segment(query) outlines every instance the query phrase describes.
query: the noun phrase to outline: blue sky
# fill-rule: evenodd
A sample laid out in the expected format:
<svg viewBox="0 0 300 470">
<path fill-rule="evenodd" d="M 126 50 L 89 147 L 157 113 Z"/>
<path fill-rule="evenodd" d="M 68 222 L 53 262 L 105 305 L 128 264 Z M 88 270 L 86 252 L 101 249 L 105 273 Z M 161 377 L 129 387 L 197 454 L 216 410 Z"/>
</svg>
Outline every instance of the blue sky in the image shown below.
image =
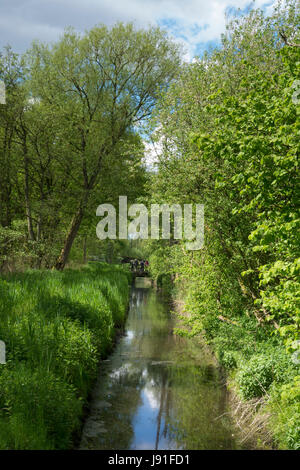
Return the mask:
<svg viewBox="0 0 300 470">
<path fill-rule="evenodd" d="M 78 31 L 83 31 L 92 27 L 98 23 L 111 25 L 117 21 L 134 21 L 139 26 L 146 26 L 150 24 L 157 24 L 166 29 L 175 40 L 183 44 L 186 52 L 185 57 L 189 62 L 196 55 L 200 55 L 211 45 L 217 44 L 221 34 L 225 28 L 225 13 L 231 12 L 238 8 L 245 9 L 250 5 L 249 0 L 0 0 L 0 49 L 9 43 L 16 52 L 23 52 L 30 47 L 32 40 L 37 39 L 48 42 L 55 41 L 63 32 L 64 28 L 71 25 Z M 256 6 L 266 9 L 271 9 L 275 1 L 256 0 Z"/>
</svg>

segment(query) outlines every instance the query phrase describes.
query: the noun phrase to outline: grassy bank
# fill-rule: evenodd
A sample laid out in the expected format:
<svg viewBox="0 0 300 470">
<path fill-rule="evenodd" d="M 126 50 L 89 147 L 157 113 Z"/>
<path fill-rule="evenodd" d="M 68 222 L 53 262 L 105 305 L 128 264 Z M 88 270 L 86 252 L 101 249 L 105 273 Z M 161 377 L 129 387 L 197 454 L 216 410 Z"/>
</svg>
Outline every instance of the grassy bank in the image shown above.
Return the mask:
<svg viewBox="0 0 300 470">
<path fill-rule="evenodd" d="M 258 447 L 273 446 L 285 449 L 300 449 L 300 398 L 299 367 L 293 363 L 281 340 L 278 336 L 272 335 L 268 327 L 261 327 L 250 317 L 236 317 L 232 323 L 210 318 L 205 323 L 205 336 L 215 353 L 219 362 L 223 365 L 227 372 L 229 388 L 233 391 L 234 415 L 241 430 L 242 439 L 251 439 Z"/>
<path fill-rule="evenodd" d="M 80 419 L 86 399 L 97 373 L 97 365 L 100 358 L 105 356 L 111 348 L 116 329 L 124 323 L 128 302 L 130 274 L 121 267 L 99 263 L 79 270 L 67 270 L 63 272 L 41 271 L 30 271 L 0 278 L 0 339 L 5 342 L 7 351 L 7 363 L 0 366 L 0 449 L 65 449 L 71 447 L 74 434 L 80 427 Z"/>
</svg>

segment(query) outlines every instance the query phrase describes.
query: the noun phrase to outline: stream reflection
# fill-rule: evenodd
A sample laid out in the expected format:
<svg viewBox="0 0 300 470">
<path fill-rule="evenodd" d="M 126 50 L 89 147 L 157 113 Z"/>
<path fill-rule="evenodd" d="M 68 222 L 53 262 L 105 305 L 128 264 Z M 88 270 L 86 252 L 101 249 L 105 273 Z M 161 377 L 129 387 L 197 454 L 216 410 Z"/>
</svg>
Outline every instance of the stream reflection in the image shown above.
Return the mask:
<svg viewBox="0 0 300 470">
<path fill-rule="evenodd" d="M 81 449 L 109 449 L 113 450 L 132 449 L 229 449 L 237 448 L 233 434 L 232 426 L 226 413 L 226 393 L 218 371 L 211 357 L 195 341 L 173 335 L 174 320 L 170 316 L 168 307 L 161 294 L 144 285 L 147 280 L 137 279 L 131 293 L 130 309 L 126 325 L 126 334 L 120 340 L 115 350 L 108 360 L 101 363 L 99 378 L 93 394 L 90 413 L 84 426 L 81 445 Z"/>
</svg>

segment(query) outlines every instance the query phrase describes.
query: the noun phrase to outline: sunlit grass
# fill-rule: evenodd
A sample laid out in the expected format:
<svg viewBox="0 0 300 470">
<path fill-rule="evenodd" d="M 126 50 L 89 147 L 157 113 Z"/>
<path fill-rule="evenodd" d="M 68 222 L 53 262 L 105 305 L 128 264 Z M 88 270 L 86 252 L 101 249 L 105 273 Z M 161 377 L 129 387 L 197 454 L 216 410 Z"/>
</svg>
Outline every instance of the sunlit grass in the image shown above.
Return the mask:
<svg viewBox="0 0 300 470">
<path fill-rule="evenodd" d="M 121 267 L 100 263 L 77 270 L 66 270 L 62 272 L 33 270 L 0 278 L 0 339 L 6 343 L 7 353 L 7 365 L 0 365 L 0 449 L 27 449 L 70 448 L 72 441 L 72 436 L 79 428 L 83 405 L 97 372 L 97 364 L 100 357 L 104 357 L 110 349 L 112 345 L 116 327 L 120 327 L 124 321 L 128 302 L 130 274 Z"/>
</svg>

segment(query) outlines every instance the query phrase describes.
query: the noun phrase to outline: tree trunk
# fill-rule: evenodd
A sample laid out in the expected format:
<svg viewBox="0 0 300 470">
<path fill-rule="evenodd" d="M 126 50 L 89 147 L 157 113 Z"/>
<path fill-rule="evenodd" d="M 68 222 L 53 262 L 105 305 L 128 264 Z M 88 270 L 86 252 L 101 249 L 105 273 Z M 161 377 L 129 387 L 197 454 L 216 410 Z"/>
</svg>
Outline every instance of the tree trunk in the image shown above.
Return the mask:
<svg viewBox="0 0 300 470">
<path fill-rule="evenodd" d="M 85 235 L 83 241 L 83 263 L 86 264 L 87 260 L 87 235 Z"/>
<path fill-rule="evenodd" d="M 83 218 L 84 212 L 83 208 L 79 207 L 74 215 L 67 235 L 65 239 L 64 245 L 59 257 L 58 258 L 54 267 L 58 270 L 62 271 L 63 270 L 68 259 L 69 255 L 72 245 L 80 227 Z"/>
<path fill-rule="evenodd" d="M 25 176 L 24 174 L 25 204 L 25 208 L 27 221 L 28 231 L 28 235 L 30 240 L 35 240 L 35 235 L 33 229 L 32 217 L 31 212 L 30 196 L 29 185 L 29 163 L 27 147 L 26 140 L 26 134 L 24 134 L 23 137 L 23 144 L 24 166 L 24 170 Z"/>
<path fill-rule="evenodd" d="M 11 205 L 11 197 L 12 189 L 10 169 L 11 155 L 11 148 L 13 133 L 13 131 L 7 123 L 5 128 L 4 139 L 3 145 L 1 151 L 1 159 L 3 159 L 3 168 L 1 168 L 0 191 L 0 216 L 1 220 L 0 222 L 3 227 L 10 227 L 12 218 Z"/>
<path fill-rule="evenodd" d="M 55 269 L 62 271 L 64 268 L 68 258 L 72 245 L 80 227 L 88 201 L 90 194 L 90 192 L 93 188 L 95 184 L 100 171 L 101 165 L 102 157 L 99 157 L 98 169 L 93 174 L 89 181 L 86 181 L 85 192 L 82 198 L 80 205 L 77 210 L 73 218 L 70 226 L 69 231 L 65 239 L 64 246 L 54 266 Z"/>
</svg>

